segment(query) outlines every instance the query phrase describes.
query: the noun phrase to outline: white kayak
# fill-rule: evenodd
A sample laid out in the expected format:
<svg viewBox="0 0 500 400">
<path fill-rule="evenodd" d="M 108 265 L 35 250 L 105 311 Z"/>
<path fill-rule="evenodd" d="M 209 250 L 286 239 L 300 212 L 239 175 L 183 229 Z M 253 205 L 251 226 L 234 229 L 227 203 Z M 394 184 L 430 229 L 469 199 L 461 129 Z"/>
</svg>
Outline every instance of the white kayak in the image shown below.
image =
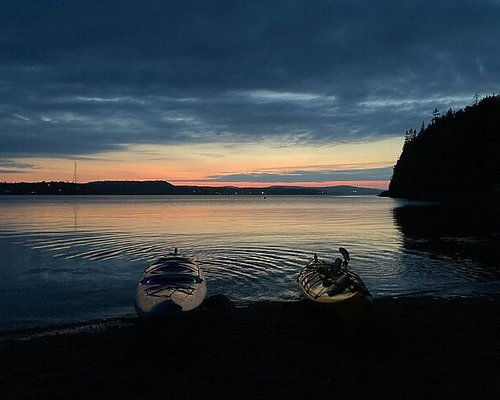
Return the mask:
<svg viewBox="0 0 500 400">
<path fill-rule="evenodd" d="M 207 286 L 204 274 L 200 267 L 189 258 L 177 254 L 177 248 L 175 253 L 160 258 L 149 265 L 144 271 L 144 276 L 139 282 L 137 286 L 134 305 L 138 314 L 145 317 L 156 317 L 182 313 L 192 311 L 199 307 L 203 302 L 207 295 Z"/>
<path fill-rule="evenodd" d="M 349 300 L 363 300 L 367 302 L 372 302 L 372 297 L 368 290 L 359 276 L 353 272 L 347 271 L 347 265 L 350 258 L 347 250 L 343 248 L 338 248 L 344 258 L 344 262 L 338 257 L 333 263 L 327 261 L 319 260 L 317 255 L 303 268 L 299 274 L 297 281 L 301 294 L 306 298 L 313 301 L 321 303 L 338 303 L 345 302 Z"/>
</svg>

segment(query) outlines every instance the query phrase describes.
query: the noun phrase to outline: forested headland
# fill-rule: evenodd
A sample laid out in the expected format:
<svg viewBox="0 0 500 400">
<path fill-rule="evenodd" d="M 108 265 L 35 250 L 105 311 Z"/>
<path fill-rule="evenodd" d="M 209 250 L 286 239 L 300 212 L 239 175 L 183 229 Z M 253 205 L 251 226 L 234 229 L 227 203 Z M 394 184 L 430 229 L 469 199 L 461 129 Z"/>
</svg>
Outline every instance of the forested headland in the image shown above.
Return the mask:
<svg viewBox="0 0 500 400">
<path fill-rule="evenodd" d="M 449 109 L 443 116 L 435 109 L 433 119 L 425 128 L 423 124 L 420 131 L 413 129 L 407 131 L 402 152 L 395 166 L 388 191 L 382 193 L 381 196 L 418 199 L 500 199 L 500 95 L 491 95 L 484 98 L 474 104 L 455 111 Z"/>
</svg>

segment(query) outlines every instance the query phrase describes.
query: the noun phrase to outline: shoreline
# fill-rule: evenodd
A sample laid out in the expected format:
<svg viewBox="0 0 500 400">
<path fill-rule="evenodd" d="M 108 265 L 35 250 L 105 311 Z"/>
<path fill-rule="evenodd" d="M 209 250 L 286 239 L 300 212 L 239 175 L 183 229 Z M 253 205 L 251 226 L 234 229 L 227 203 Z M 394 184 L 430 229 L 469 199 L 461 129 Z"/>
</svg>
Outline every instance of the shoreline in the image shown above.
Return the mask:
<svg viewBox="0 0 500 400">
<path fill-rule="evenodd" d="M 125 314 L 101 318 L 95 318 L 78 321 L 61 322 L 50 324 L 17 327 L 0 330 L 0 346 L 3 342 L 16 341 L 26 341 L 39 338 L 62 335 L 71 335 L 83 333 L 98 334 L 108 329 L 135 326 L 144 320 L 134 312 Z M 210 296 L 198 310 L 180 317 L 181 320 L 201 314 L 212 313 L 219 310 L 226 313 L 231 309 L 231 313 L 237 313 L 246 309 L 274 307 L 293 307 L 297 304 L 310 302 L 302 298 L 287 300 L 264 300 L 243 304 L 237 304 L 225 296 L 220 294 Z M 475 295 L 439 296 L 430 294 L 411 293 L 407 294 L 375 297 L 373 301 L 378 304 L 382 303 L 403 300 L 409 300 L 417 302 L 440 301 L 444 302 L 453 301 L 483 301 L 500 302 L 500 294 L 488 293 Z M 323 304 L 316 307 L 325 307 Z M 367 319 L 363 315 L 363 320 Z"/>
<path fill-rule="evenodd" d="M 383 189 L 370 188 L 348 185 L 312 186 L 289 185 L 245 186 L 240 187 L 232 185 L 210 186 L 184 185 L 174 185 L 166 181 L 157 181 L 92 181 L 83 183 L 55 181 L 47 182 L 0 182 L 0 195 L 19 195 L 23 196 L 40 195 L 156 195 L 250 195 L 254 196 L 271 195 L 350 195 L 354 194 L 363 195 L 373 195 L 378 196 Z"/>
<path fill-rule="evenodd" d="M 498 355 L 500 351 L 500 295 L 486 297 L 464 298 L 399 297 L 375 299 L 359 323 L 349 326 L 344 317 L 331 308 L 305 301 L 291 302 L 264 302 L 236 308 L 226 303 L 215 302 L 196 313 L 169 320 L 149 321 L 136 317 L 106 320 L 92 325 L 94 329 L 78 329 L 75 325 L 68 331 L 22 339 L 0 341 L 0 392 L 2 399 L 67 398 L 149 398 L 188 399 L 197 397 L 214 398 L 262 399 L 285 396 L 292 399 L 331 398 L 415 399 L 420 398 L 497 398 L 500 388 Z"/>
</svg>

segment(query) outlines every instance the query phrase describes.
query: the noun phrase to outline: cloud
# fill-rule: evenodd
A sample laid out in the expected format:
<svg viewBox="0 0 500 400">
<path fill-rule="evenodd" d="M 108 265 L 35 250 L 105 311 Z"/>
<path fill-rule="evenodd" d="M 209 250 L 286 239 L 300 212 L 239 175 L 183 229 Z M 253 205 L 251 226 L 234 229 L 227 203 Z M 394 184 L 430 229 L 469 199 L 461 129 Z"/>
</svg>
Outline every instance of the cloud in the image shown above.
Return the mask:
<svg viewBox="0 0 500 400">
<path fill-rule="evenodd" d="M 31 171 L 16 170 L 0 169 L 0 174 L 17 174 L 22 173 L 20 174 L 28 173 Z"/>
<path fill-rule="evenodd" d="M 8 159 L 0 159 L 0 167 L 9 167 L 13 168 L 30 169 L 36 168 L 37 167 L 33 164 L 29 163 L 23 163 Z"/>
<path fill-rule="evenodd" d="M 35 156 L 85 156 L 108 151 L 122 151 L 135 144 L 230 143 L 265 141 L 284 146 L 319 145 L 366 141 L 397 135 L 430 119 L 433 108 L 460 107 L 473 102 L 474 93 L 487 94 L 500 88 L 500 5 L 495 1 L 371 1 L 365 0 L 304 2 L 299 0 L 267 1 L 121 1 L 119 6 L 104 1 L 27 1 L 5 1 L 0 18 L 0 95 L 3 99 L 0 108 L 0 154 L 6 157 Z"/>
<path fill-rule="evenodd" d="M 30 163 L 24 163 L 9 159 L 0 159 L 0 174 L 17 174 L 30 173 L 34 169 L 39 167 L 35 165 Z"/>
<path fill-rule="evenodd" d="M 392 175 L 392 167 L 387 168 L 377 168 L 353 170 L 323 170 L 319 171 L 301 170 L 296 170 L 276 173 L 270 172 L 262 172 L 235 174 L 217 175 L 209 177 L 206 181 L 217 182 L 303 182 L 309 181 L 316 182 L 343 181 L 379 181 L 390 180 Z"/>
</svg>

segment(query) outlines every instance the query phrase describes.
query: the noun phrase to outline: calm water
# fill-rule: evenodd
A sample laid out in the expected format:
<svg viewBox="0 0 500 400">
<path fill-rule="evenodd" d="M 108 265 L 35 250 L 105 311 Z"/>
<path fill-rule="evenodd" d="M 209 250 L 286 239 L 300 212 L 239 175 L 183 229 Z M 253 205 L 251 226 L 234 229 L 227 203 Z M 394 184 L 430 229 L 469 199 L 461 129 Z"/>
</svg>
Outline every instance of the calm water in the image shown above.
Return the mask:
<svg viewBox="0 0 500 400">
<path fill-rule="evenodd" d="M 238 304 L 267 299 L 280 300 L 297 300 L 298 294 L 295 279 L 300 269 L 315 252 L 321 257 L 333 258 L 339 245 L 346 247 L 351 253 L 351 269 L 360 274 L 375 296 L 427 294 L 437 296 L 481 295 L 497 292 L 500 287 L 500 277 L 497 258 L 500 234 L 497 223 L 481 224 L 460 230 L 463 224 L 455 221 L 475 219 L 476 215 L 444 207 L 444 214 L 439 206 L 418 204 L 374 197 L 287 196 L 283 197 L 174 197 L 170 196 L 62 197 L 16 197 L 0 196 L 0 330 L 133 314 L 134 288 L 148 262 L 176 247 L 183 253 L 197 260 L 206 273 L 210 294 L 225 294 Z M 485 220 L 493 221 L 486 210 Z"/>
</svg>

